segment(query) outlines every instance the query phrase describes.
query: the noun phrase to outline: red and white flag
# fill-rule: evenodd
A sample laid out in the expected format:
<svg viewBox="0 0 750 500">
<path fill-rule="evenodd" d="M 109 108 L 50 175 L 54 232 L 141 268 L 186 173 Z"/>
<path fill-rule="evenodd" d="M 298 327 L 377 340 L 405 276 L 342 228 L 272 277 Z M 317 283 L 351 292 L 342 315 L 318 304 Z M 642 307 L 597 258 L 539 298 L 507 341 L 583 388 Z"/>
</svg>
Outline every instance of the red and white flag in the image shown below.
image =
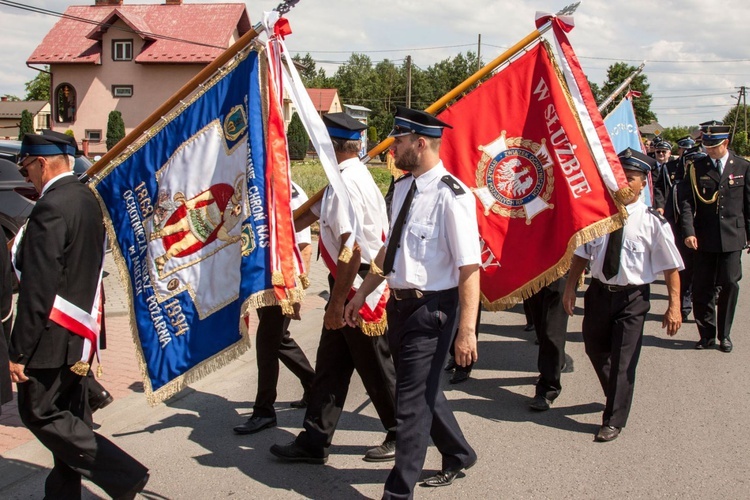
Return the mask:
<svg viewBox="0 0 750 500">
<path fill-rule="evenodd" d="M 481 285 L 484 304 L 491 309 L 501 309 L 512 305 L 562 276 L 567 270 L 575 247 L 622 226 L 622 216 L 615 198 L 625 200 L 629 191 L 625 177 L 585 79 L 570 67 L 578 65 L 569 58 L 563 63 L 556 59 L 548 44 L 541 41 L 437 117 L 454 127 L 444 131 L 441 156 L 447 168 L 471 188 L 476 198 L 482 250 Z M 561 25 L 554 32 L 558 36 L 569 25 Z"/>
</svg>

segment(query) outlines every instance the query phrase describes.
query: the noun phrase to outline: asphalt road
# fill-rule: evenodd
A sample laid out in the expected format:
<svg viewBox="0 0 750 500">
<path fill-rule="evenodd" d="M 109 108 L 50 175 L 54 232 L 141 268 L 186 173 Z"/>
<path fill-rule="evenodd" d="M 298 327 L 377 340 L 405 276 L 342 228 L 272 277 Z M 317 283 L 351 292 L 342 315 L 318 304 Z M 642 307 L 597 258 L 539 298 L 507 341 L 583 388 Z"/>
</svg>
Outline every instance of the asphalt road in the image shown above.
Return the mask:
<svg viewBox="0 0 750 500">
<path fill-rule="evenodd" d="M 630 420 L 618 439 L 610 443 L 593 443 L 603 408 L 603 394 L 582 347 L 580 308 L 570 322 L 567 352 L 574 361 L 575 372 L 563 375 L 563 393 L 548 413 L 531 413 L 526 404 L 534 392 L 537 348 L 533 342 L 534 332 L 523 332 L 524 317 L 520 307 L 505 312 L 483 313 L 480 331 L 479 360 L 468 383 L 450 387 L 445 376 L 445 389 L 465 434 L 479 454 L 479 463 L 449 487 L 434 489 L 416 488 L 416 498 L 681 498 L 750 498 L 750 433 L 747 422 L 750 415 L 750 354 L 748 293 L 743 282 L 733 333 L 734 353 L 693 350 L 698 335 L 693 321 L 686 323 L 675 338 L 666 338 L 659 319 L 666 307 L 664 284 L 654 285 Z M 148 498 L 313 498 L 320 499 L 379 498 L 391 465 L 366 463 L 361 458 L 368 447 L 379 444 L 385 435 L 357 376 L 353 380 L 327 465 L 283 464 L 268 453 L 271 444 L 291 441 L 300 428 L 305 411 L 290 409 L 287 403 L 301 397 L 301 386 L 283 366 L 279 385 L 278 426 L 255 435 L 235 436 L 230 429 L 249 416 L 257 381 L 254 350 L 161 405 L 149 409 L 142 394 L 131 394 L 96 414 L 100 430 L 151 468 L 151 479 L 143 495 Z M 34 440 L 6 453 L 0 466 L 0 497 L 11 499 L 41 498 L 51 455 Z M 317 294 L 325 288 L 323 264 L 316 263 L 304 319 L 291 325 L 293 335 L 313 361 L 325 302 Z M 439 468 L 439 455 L 431 446 L 425 465 L 425 476 Z M 104 496 L 92 483 L 84 482 L 84 499 Z"/>
</svg>

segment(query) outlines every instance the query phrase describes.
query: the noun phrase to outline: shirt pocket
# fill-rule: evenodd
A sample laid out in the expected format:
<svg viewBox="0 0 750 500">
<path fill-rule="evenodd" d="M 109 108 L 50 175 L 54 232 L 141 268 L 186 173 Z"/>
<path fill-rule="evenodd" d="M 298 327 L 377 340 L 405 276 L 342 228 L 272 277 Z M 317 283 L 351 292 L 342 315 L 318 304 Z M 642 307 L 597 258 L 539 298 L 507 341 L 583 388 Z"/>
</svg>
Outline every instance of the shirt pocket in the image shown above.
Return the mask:
<svg viewBox="0 0 750 500">
<path fill-rule="evenodd" d="M 744 187 L 745 180 L 744 177 L 732 177 L 734 178 L 730 178 L 728 183 L 730 188 L 743 187 Z"/>
<path fill-rule="evenodd" d="M 425 260 L 433 258 L 437 251 L 437 243 L 438 227 L 433 223 L 412 223 L 409 228 L 410 244 L 413 254 L 419 260 Z"/>
<path fill-rule="evenodd" d="M 625 239 L 623 245 L 623 249 L 625 264 L 630 271 L 638 275 L 640 275 L 643 268 L 645 257 L 645 253 L 646 249 L 644 243 L 640 241 Z"/>
</svg>

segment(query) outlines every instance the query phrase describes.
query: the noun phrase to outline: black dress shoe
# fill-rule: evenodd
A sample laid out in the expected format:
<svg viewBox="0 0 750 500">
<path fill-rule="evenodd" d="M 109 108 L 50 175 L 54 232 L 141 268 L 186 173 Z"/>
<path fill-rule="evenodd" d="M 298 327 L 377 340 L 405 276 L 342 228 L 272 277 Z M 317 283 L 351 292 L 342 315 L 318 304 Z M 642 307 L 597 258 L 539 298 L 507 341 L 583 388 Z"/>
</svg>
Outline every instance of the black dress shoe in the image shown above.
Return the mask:
<svg viewBox="0 0 750 500">
<path fill-rule="evenodd" d="M 122 495 L 114 498 L 116 500 L 133 500 L 138 493 L 142 491 L 145 487 L 150 478 L 149 474 L 147 472 L 144 477 L 137 483 L 129 491 Z"/>
<path fill-rule="evenodd" d="M 524 326 L 523 330 L 527 332 L 536 330 L 532 322 Z"/>
<path fill-rule="evenodd" d="M 434 487 L 449 486 L 459 474 L 462 470 L 468 470 L 477 462 L 476 457 L 470 464 L 458 469 L 451 469 L 443 470 L 434 475 L 423 480 L 422 486 L 427 487 Z"/>
<path fill-rule="evenodd" d="M 308 404 L 308 395 L 304 394 L 302 398 L 302 399 L 295 401 L 290 402 L 290 407 L 299 409 L 306 408 L 307 408 Z"/>
<path fill-rule="evenodd" d="M 368 450 L 362 460 L 369 462 L 386 462 L 395 460 L 396 450 L 396 440 L 391 440 L 389 441 L 385 441 L 382 445 Z"/>
<path fill-rule="evenodd" d="M 107 390 L 102 390 L 97 392 L 89 391 L 88 396 L 88 400 L 90 408 L 92 413 L 107 406 L 113 402 L 113 397 Z"/>
<path fill-rule="evenodd" d="M 455 358 L 452 356 L 450 356 L 444 367 L 444 371 L 449 372 L 453 371 L 456 367 Z"/>
<path fill-rule="evenodd" d="M 549 410 L 552 403 L 552 401 L 548 399 L 541 395 L 536 395 L 529 403 L 529 408 L 536 411 L 544 411 Z"/>
<path fill-rule="evenodd" d="M 602 425 L 599 430 L 595 437 L 595 441 L 600 442 L 607 442 L 612 441 L 618 437 L 621 431 L 621 428 L 607 425 Z"/>
<path fill-rule="evenodd" d="M 299 445 L 294 441 L 293 441 L 286 445 L 281 445 L 275 444 L 270 448 L 270 452 L 275 456 L 285 462 L 301 462 L 313 464 L 325 464 L 327 461 L 327 456 L 324 454 L 314 454 Z"/>
<path fill-rule="evenodd" d="M 262 417 L 253 415 L 243 424 L 234 427 L 233 431 L 237 434 L 243 435 L 256 433 L 267 428 L 275 427 L 277 425 L 277 421 L 275 417 Z"/>
<path fill-rule="evenodd" d="M 681 316 L 682 314 L 682 322 L 686 322 L 690 319 L 689 318 L 690 311 L 682 311 Z"/>
<path fill-rule="evenodd" d="M 730 339 L 724 339 L 720 341 L 720 349 L 722 352 L 729 353 L 733 350 L 733 345 Z"/>
<path fill-rule="evenodd" d="M 696 344 L 695 347 L 696 350 L 700 350 L 707 349 L 714 347 L 716 343 L 714 339 L 701 338 Z"/>
<path fill-rule="evenodd" d="M 457 369 L 453 374 L 449 382 L 451 384 L 456 384 L 464 382 L 469 380 L 471 372 Z"/>
</svg>

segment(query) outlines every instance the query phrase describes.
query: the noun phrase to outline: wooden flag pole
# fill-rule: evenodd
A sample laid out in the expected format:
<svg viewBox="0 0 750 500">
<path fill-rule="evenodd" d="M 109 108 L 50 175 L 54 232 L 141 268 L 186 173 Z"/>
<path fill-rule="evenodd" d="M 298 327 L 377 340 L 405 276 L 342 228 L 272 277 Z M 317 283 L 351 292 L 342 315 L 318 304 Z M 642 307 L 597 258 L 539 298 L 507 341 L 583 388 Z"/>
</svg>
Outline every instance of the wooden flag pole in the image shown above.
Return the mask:
<svg viewBox="0 0 750 500">
<path fill-rule="evenodd" d="M 551 21 L 533 31 L 496 58 L 469 77 L 434 103 L 424 110 L 433 114 L 464 92 L 475 83 L 489 74 L 495 69 L 506 62 L 535 41 L 551 28 Z M 294 219 L 296 220 L 322 198 L 325 187 L 312 196 L 302 205 L 294 211 Z M 393 137 L 387 137 L 368 152 L 364 162 L 366 163 L 389 148 L 393 141 Z M 578 2 L 565 7 L 555 15 L 568 15 L 573 13 L 581 2 Z"/>
</svg>

